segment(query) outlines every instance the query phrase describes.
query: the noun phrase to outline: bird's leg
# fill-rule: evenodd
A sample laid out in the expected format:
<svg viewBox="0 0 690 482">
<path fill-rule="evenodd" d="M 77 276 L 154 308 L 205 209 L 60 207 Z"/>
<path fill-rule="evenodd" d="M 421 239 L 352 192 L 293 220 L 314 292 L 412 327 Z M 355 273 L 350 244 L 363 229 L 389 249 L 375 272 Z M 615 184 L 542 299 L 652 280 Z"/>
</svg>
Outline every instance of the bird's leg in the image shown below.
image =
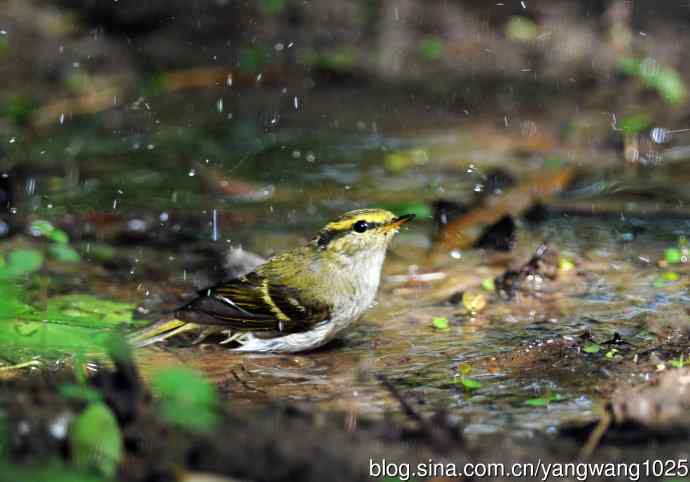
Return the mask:
<svg viewBox="0 0 690 482">
<path fill-rule="evenodd" d="M 211 328 L 207 328 L 202 331 L 201 331 L 197 337 L 192 343 L 193 345 L 198 344 L 204 341 L 207 337 L 211 335 L 216 331 Z"/>
<path fill-rule="evenodd" d="M 227 344 L 237 340 L 244 334 L 241 332 L 233 332 L 232 330 L 228 329 L 229 330 L 225 330 L 221 331 L 222 334 L 227 335 L 227 338 L 219 342 L 219 344 Z"/>
</svg>

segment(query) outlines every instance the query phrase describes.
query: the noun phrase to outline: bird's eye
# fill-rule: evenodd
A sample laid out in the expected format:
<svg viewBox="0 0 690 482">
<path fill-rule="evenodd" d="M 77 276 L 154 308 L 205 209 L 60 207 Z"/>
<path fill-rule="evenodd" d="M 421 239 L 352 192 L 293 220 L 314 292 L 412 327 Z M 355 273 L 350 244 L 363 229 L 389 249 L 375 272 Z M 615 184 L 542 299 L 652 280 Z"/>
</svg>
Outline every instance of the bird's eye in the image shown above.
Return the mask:
<svg viewBox="0 0 690 482">
<path fill-rule="evenodd" d="M 361 220 L 356 222 L 353 226 L 353 230 L 358 233 L 364 233 L 369 227 L 368 223 L 365 221 Z"/>
</svg>

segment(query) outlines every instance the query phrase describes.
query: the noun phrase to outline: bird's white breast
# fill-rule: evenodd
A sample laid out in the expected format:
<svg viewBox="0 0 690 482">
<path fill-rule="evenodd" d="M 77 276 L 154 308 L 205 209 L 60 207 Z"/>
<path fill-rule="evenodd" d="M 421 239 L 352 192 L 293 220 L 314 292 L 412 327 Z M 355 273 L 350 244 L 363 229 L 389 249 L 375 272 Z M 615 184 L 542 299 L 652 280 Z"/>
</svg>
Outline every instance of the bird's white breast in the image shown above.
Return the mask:
<svg viewBox="0 0 690 482">
<path fill-rule="evenodd" d="M 331 273 L 330 279 L 326 279 L 323 283 L 331 283 L 338 286 L 332 286 L 328 291 L 338 294 L 334 300 L 330 319 L 322 321 L 308 331 L 290 334 L 269 339 L 258 338 L 252 334 L 246 334 L 241 341 L 242 345 L 236 350 L 262 352 L 266 351 L 281 352 L 298 352 L 316 348 L 325 344 L 362 315 L 374 302 L 380 282 L 381 271 L 385 257 L 385 245 L 379 250 L 374 250 L 367 253 L 358 253 L 353 256 L 343 256 L 336 262 L 338 271 Z"/>
</svg>

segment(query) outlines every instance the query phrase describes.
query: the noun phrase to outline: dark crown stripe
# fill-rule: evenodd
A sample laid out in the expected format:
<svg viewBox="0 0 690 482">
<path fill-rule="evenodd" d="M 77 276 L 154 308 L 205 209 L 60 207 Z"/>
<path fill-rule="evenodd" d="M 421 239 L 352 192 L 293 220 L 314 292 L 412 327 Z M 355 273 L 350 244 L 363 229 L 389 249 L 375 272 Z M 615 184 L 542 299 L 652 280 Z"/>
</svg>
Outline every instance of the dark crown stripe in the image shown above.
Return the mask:
<svg viewBox="0 0 690 482">
<path fill-rule="evenodd" d="M 328 245 L 331 242 L 335 239 L 345 234 L 348 230 L 341 230 L 325 229 L 320 232 L 317 239 L 317 246 L 322 249 L 325 249 Z"/>
</svg>

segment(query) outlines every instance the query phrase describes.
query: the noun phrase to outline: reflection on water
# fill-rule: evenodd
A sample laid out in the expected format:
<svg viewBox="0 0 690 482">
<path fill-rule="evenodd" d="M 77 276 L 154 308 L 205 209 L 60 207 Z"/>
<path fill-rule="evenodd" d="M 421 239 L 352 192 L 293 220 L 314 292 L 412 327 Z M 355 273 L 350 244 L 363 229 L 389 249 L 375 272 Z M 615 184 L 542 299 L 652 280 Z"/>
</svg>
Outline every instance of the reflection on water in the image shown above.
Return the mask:
<svg viewBox="0 0 690 482">
<path fill-rule="evenodd" d="M 449 260 L 443 268 L 447 276 L 442 283 L 409 286 L 384 283 L 377 306 L 340 340 L 317 352 L 299 355 L 240 355 L 213 347 L 177 349 L 173 352 L 151 351 L 140 354 L 146 372 L 165 363 L 183 363 L 199 368 L 221 386 L 232 402 L 283 399 L 315 402 L 321 407 L 379 416 L 386 411 L 398 411 L 398 406 L 373 375 L 383 375 L 392 381 L 423 414 L 444 408 L 462 419 L 467 433 L 477 434 L 506 430 L 526 432 L 536 429 L 549 431 L 566 420 L 590 418 L 597 399 L 594 369 L 577 350 L 573 341 L 588 331 L 597 341 L 609 340 L 618 331 L 629 343 L 644 344 L 653 338 L 644 328 L 646 315 L 661 320 L 686 319 L 688 280 L 655 290 L 651 288 L 659 270 L 640 264 L 635 252 L 661 252 L 666 234 L 662 224 L 655 223 L 654 235 L 640 241 L 636 250 L 616 250 L 615 232 L 606 238 L 594 228 L 599 221 L 593 218 L 548 221 L 543 227 L 522 232 L 515 258 L 524 260 L 547 233 L 552 244 L 577 255 L 579 275 L 566 276 L 538 295 L 508 302 L 496 300 L 474 318 L 459 307 L 440 302 L 450 287 L 455 291 L 479 284 L 483 276 L 499 274 L 506 257 L 482 252 L 469 253 L 461 260 Z M 394 247 L 384 277 L 407 273 L 411 264 L 419 264 L 419 251 L 414 249 L 415 233 L 408 233 Z M 460 363 L 469 363 L 473 368 L 472 375 L 483 387 L 469 394 L 453 383 Z M 537 408 L 524 403 L 547 393 L 559 394 L 564 400 Z M 447 316 L 451 323 L 448 331 L 434 330 L 431 321 L 435 316 Z M 548 351 L 548 345 L 561 345 L 564 340 L 573 342 L 562 350 Z M 572 236 L 574 231 L 584 233 L 579 239 Z M 414 231 L 424 231 L 426 226 L 416 226 Z M 419 271 L 433 268 L 421 265 Z M 540 354 L 531 360 L 530 352 Z M 586 234 L 595 233 L 595 241 Z"/>
</svg>

